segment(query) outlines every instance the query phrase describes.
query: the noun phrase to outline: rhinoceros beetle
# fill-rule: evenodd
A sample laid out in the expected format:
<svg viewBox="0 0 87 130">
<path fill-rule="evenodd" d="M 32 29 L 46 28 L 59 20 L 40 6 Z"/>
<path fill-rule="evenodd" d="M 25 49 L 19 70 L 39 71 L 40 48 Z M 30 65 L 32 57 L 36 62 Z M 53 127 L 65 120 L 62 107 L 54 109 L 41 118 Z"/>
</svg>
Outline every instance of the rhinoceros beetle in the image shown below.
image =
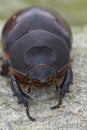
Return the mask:
<svg viewBox="0 0 87 130">
<path fill-rule="evenodd" d="M 7 22 L 4 27 L 2 31 L 2 41 L 4 56 L 3 64 L 2 64 L 0 72 L 2 76 L 10 75 L 11 88 L 13 92 L 13 95 L 17 97 L 19 103 L 23 103 L 24 104 L 26 108 L 26 112 L 30 120 L 34 121 L 35 119 L 30 116 L 29 112 L 28 103 L 28 99 L 32 97 L 29 96 L 30 89 L 32 85 L 36 86 L 38 88 L 50 86 L 53 83 L 55 83 L 56 89 L 58 92 L 59 99 L 58 104 L 50 108 L 53 109 L 59 108 L 62 102 L 62 98 L 63 98 L 66 92 L 69 92 L 69 87 L 72 82 L 73 78 L 73 75 L 71 67 L 71 63 L 70 52 L 72 44 L 72 37 L 70 28 L 66 21 L 58 14 L 53 11 L 52 11 L 38 7 L 33 7 L 31 8 L 25 9 L 18 12 L 13 15 Z M 61 80 L 61 82 L 59 85 L 59 80 Z M 24 85 L 23 89 L 22 85 Z"/>
</svg>

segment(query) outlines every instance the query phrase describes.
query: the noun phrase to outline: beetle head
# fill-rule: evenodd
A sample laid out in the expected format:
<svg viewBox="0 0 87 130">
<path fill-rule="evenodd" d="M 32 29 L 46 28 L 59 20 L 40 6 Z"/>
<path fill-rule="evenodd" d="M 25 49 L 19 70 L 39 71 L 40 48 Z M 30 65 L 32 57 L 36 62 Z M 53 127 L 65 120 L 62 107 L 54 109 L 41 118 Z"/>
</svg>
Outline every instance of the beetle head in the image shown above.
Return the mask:
<svg viewBox="0 0 87 130">
<path fill-rule="evenodd" d="M 49 80 L 56 77 L 56 70 L 52 67 L 48 65 L 44 64 L 40 64 L 38 65 L 33 68 L 32 69 L 32 70 L 28 72 L 28 78 L 31 80 L 35 80 L 38 82 L 35 84 L 37 87 L 45 85 L 49 86 L 51 84 L 52 80 Z"/>
</svg>

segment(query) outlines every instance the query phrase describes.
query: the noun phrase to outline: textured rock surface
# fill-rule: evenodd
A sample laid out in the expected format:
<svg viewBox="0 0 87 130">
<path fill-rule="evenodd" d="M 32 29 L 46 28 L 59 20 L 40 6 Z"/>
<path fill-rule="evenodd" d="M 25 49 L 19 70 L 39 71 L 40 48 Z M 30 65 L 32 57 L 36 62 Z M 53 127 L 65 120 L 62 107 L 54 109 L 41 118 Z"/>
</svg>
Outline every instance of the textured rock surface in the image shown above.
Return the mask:
<svg viewBox="0 0 87 130">
<path fill-rule="evenodd" d="M 33 101 L 30 101 L 30 105 L 31 105 L 30 109 L 31 115 L 37 119 L 36 122 L 33 122 L 29 121 L 26 115 L 24 106 L 22 105 L 18 105 L 17 102 L 17 98 L 12 96 L 12 93 L 10 89 L 10 85 L 8 83 L 8 79 L 0 76 L 0 130 L 87 130 L 87 27 L 80 28 L 78 27 L 72 27 L 73 37 L 73 45 L 71 57 L 74 59 L 72 66 L 74 74 L 74 81 L 72 86 L 70 87 L 71 93 L 67 94 L 63 100 L 63 104 L 61 108 L 56 110 L 51 111 L 50 108 L 52 105 L 57 103 L 57 99 L 53 98 L 52 100 L 50 96 L 54 97 L 54 92 L 53 92 L 49 89 L 50 90 L 46 92 L 43 90 L 35 91 L 32 95 L 34 99 Z M 2 60 L 2 52 L 0 48 L 0 64 Z M 36 95 L 39 94 L 39 96 Z M 0 28 L 1 30 L 1 26 Z"/>
</svg>

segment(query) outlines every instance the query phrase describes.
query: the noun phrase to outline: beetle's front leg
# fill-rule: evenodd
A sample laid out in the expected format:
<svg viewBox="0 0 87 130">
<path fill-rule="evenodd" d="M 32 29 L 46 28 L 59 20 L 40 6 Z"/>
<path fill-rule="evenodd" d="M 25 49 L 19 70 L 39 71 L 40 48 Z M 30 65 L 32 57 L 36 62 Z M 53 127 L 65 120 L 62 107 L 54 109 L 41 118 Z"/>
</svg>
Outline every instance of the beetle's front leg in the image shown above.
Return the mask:
<svg viewBox="0 0 87 130">
<path fill-rule="evenodd" d="M 8 60 L 3 60 L 3 62 L 1 66 L 0 75 L 3 76 L 7 76 L 9 72 L 9 68 L 10 64 L 9 64 Z"/>
<path fill-rule="evenodd" d="M 26 108 L 26 111 L 27 115 L 31 121 L 32 121 L 36 120 L 30 116 L 29 111 L 28 99 L 29 97 L 22 92 L 16 80 L 15 76 L 11 76 L 11 88 L 13 92 L 13 96 L 16 96 L 18 99 L 18 103 L 23 103 Z"/>
<path fill-rule="evenodd" d="M 70 67 L 67 72 L 63 81 L 63 82 L 58 90 L 59 94 L 59 100 L 58 104 L 50 108 L 53 109 L 59 108 L 62 103 L 62 99 L 65 95 L 66 92 L 70 92 L 69 91 L 70 84 L 72 84 L 73 78 L 73 73 L 71 67 Z"/>
<path fill-rule="evenodd" d="M 13 92 L 13 96 L 16 96 L 18 99 L 18 103 L 20 103 L 18 104 L 23 103 L 26 107 L 28 100 L 23 94 L 18 84 L 17 83 L 16 78 L 13 76 L 11 76 L 11 88 Z"/>
<path fill-rule="evenodd" d="M 70 67 L 67 72 L 65 76 L 64 80 L 61 86 L 60 85 L 61 91 L 61 95 L 64 97 L 67 92 L 69 92 L 70 83 L 71 85 L 73 82 L 73 73 L 71 67 Z"/>
</svg>

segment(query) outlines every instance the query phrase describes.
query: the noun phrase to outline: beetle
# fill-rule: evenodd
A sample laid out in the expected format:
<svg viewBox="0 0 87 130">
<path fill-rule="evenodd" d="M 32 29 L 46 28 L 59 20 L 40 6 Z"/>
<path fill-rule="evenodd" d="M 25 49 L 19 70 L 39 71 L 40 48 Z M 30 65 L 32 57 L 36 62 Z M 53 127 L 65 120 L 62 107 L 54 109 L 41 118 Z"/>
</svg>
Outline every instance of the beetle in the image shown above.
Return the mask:
<svg viewBox="0 0 87 130">
<path fill-rule="evenodd" d="M 13 95 L 17 97 L 18 98 L 18 102 L 24 104 L 26 108 L 26 112 L 30 120 L 34 121 L 35 119 L 31 116 L 30 115 L 29 110 L 28 99 L 32 97 L 28 96 L 32 85 L 36 86 L 38 88 L 50 86 L 51 84 L 55 83 L 56 89 L 58 92 L 59 99 L 58 104 L 50 108 L 53 109 L 59 108 L 62 102 L 62 98 L 64 97 L 66 92 L 69 92 L 69 87 L 73 80 L 73 74 L 71 66 L 71 62 L 70 53 L 72 45 L 72 35 L 71 30 L 67 22 L 58 14 L 56 12 L 38 7 L 32 7 L 30 8 L 24 9 L 12 15 L 3 28 L 1 37 L 2 41 L 4 56 L 3 64 L 2 64 L 0 73 L 3 77 L 9 75 L 10 77 L 11 88 L 13 92 Z M 24 87 L 21 86 L 24 85 Z M 58 82 L 61 81 L 60 83 Z"/>
</svg>

